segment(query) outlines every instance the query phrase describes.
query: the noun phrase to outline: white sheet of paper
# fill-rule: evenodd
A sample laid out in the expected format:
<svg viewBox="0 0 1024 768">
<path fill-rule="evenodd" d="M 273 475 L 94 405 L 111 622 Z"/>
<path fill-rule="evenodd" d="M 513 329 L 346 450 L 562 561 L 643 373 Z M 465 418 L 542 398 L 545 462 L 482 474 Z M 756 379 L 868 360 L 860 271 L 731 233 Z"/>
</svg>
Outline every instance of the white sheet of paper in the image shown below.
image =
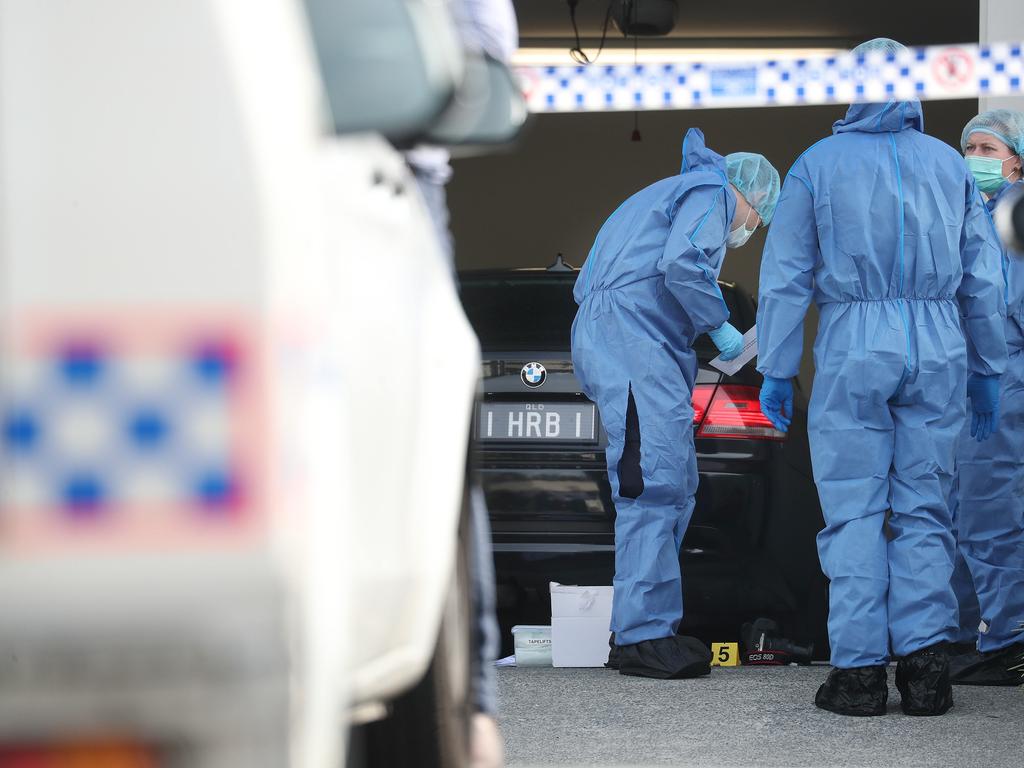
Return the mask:
<svg viewBox="0 0 1024 768">
<path fill-rule="evenodd" d="M 743 342 L 743 349 L 739 356 L 729 361 L 723 361 L 720 355 L 710 361 L 710 365 L 721 371 L 727 375 L 733 375 L 739 371 L 745 364 L 756 357 L 758 353 L 756 324 L 744 334 L 742 338 Z"/>
</svg>

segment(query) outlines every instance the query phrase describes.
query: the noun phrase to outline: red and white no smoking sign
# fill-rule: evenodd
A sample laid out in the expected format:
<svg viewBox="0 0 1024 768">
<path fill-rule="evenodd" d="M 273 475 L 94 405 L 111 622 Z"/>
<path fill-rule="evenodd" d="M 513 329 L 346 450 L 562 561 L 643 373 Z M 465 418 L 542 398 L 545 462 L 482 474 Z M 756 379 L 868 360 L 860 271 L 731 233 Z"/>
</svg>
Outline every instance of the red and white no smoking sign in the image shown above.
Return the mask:
<svg viewBox="0 0 1024 768">
<path fill-rule="evenodd" d="M 947 48 L 939 51 L 931 61 L 931 70 L 935 85 L 940 89 L 951 92 L 966 91 L 973 85 L 973 77 L 975 73 L 975 64 L 974 57 L 966 50 L 959 48 Z"/>
</svg>

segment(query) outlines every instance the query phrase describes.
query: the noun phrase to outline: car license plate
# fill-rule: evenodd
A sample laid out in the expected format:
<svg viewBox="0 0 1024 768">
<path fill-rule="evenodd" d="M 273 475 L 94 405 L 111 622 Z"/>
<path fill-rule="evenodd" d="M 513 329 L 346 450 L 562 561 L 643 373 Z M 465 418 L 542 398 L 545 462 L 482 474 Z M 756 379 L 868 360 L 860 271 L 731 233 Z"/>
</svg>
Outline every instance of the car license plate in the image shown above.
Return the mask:
<svg viewBox="0 0 1024 768">
<path fill-rule="evenodd" d="M 477 435 L 480 440 L 524 441 L 595 442 L 597 438 L 596 409 L 593 403 L 485 403 L 480 406 Z"/>
</svg>

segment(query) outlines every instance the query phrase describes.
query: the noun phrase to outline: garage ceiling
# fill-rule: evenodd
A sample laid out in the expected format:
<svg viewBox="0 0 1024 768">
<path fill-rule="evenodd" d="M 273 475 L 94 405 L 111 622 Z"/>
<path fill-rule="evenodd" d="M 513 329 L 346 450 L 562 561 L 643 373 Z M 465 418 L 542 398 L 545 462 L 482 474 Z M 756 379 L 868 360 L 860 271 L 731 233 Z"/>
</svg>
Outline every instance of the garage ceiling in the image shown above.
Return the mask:
<svg viewBox="0 0 1024 768">
<path fill-rule="evenodd" d="M 678 0 L 679 12 L 675 29 L 668 37 L 640 39 L 639 44 L 657 47 L 765 47 L 850 47 L 866 39 L 878 36 L 891 37 L 910 45 L 978 42 L 979 4 L 977 0 L 941 2 L 918 0 L 864 0 L 838 3 L 827 0 L 776 0 L 772 2 L 745 0 Z M 522 46 L 567 47 L 573 43 L 567 0 L 515 0 Z M 577 17 L 581 36 L 593 47 L 600 38 L 608 0 L 579 0 Z M 612 24 L 608 36 L 608 46 L 632 46 Z"/>
</svg>

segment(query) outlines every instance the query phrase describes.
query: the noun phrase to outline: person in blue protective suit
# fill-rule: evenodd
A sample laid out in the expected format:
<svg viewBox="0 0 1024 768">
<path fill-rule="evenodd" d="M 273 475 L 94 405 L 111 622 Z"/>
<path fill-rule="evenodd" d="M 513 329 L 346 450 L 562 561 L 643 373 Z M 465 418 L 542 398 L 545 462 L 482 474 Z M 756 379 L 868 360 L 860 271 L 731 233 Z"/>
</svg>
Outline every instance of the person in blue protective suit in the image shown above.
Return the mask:
<svg viewBox="0 0 1024 768">
<path fill-rule="evenodd" d="M 710 653 L 698 640 L 676 635 L 683 613 L 679 549 L 693 509 L 698 477 L 694 452 L 691 395 L 698 366 L 692 343 L 700 334 L 709 334 L 726 360 L 742 352 L 741 334 L 733 327 L 717 281 L 727 246 L 738 247 L 772 218 L 780 187 L 779 175 L 763 156 L 740 152 L 723 157 L 707 148 L 700 130 L 690 129 L 683 140 L 681 173 L 653 184 L 628 198 L 603 225 L 575 284 L 574 297 L 579 306 L 571 331 L 574 368 L 585 393 L 597 404 L 608 439 L 606 458 L 617 519 L 610 666 L 617 666 L 622 674 L 660 678 L 691 677 L 709 673 Z"/>
<path fill-rule="evenodd" d="M 957 552 L 953 583 L 961 611 L 957 640 L 962 652 L 950 658 L 953 684 L 1020 685 L 1024 680 L 1024 558 L 1024 329 L 1024 264 L 1006 254 L 1003 261 L 1007 276 L 1006 334 L 1009 357 L 1007 367 L 999 382 L 999 430 L 982 443 L 963 435 L 958 453 L 957 478 L 951 507 L 957 536 Z M 960 143 L 980 191 L 986 196 L 989 210 L 994 210 L 1014 186 L 1022 185 L 1022 156 L 1024 152 L 1024 113 L 1001 109 L 981 113 L 966 125 Z M 968 409 L 976 420 L 975 393 L 971 392 Z"/>
<path fill-rule="evenodd" d="M 1006 364 L 1001 248 L 974 181 L 958 152 L 923 133 L 922 105 L 915 100 L 853 104 L 831 133 L 800 156 L 787 176 L 762 259 L 758 316 L 759 370 L 766 376 L 760 399 L 763 413 L 784 431 L 792 414 L 792 381 L 801 361 L 804 317 L 812 298 L 821 312 L 814 350 L 816 368 L 808 425 L 813 469 L 826 524 L 818 537 L 819 557 L 830 584 L 829 631 L 833 668 L 814 699 L 817 707 L 847 715 L 881 715 L 887 711 L 886 667 L 892 654 L 900 659 L 895 676 L 905 714 L 940 715 L 952 706 L 947 643 L 954 638 L 958 608 L 950 583 L 955 545 L 948 503 L 959 436 L 964 423 L 969 371 L 972 384 L 1000 376 Z M 906 49 L 890 40 L 875 40 L 853 51 L 878 65 Z M 994 429 L 995 401 L 976 408 Z"/>
</svg>

